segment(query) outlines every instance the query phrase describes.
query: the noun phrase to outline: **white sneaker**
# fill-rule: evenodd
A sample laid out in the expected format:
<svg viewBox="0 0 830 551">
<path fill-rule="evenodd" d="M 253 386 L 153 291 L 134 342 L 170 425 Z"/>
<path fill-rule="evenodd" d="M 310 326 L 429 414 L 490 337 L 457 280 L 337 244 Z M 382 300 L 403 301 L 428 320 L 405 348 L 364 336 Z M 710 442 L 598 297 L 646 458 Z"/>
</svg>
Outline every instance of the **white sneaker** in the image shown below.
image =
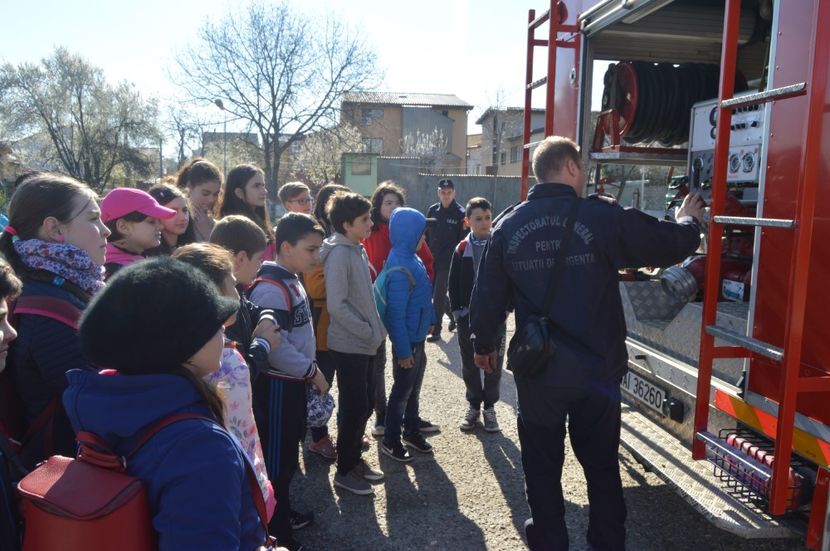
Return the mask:
<svg viewBox="0 0 830 551">
<path fill-rule="evenodd" d="M 498 424 L 495 411 L 493 407 L 484 409 L 483 413 L 484 423 L 484 430 L 491 433 L 498 432 L 501 430 Z"/>
<path fill-rule="evenodd" d="M 480 410 L 470 407 L 465 415 L 464 419 L 460 425 L 460 429 L 463 431 L 470 431 L 474 429 L 479 418 L 480 414 Z"/>
</svg>

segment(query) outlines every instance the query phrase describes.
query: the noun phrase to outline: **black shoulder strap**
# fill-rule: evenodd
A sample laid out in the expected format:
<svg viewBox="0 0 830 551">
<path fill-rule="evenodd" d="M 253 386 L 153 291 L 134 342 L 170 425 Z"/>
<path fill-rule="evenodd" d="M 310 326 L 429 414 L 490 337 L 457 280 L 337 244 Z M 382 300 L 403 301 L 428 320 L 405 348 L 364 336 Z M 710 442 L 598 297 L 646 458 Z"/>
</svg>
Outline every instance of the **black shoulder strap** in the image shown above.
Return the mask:
<svg viewBox="0 0 830 551">
<path fill-rule="evenodd" d="M 542 315 L 548 317 L 550 312 L 564 265 L 565 255 L 570 243 L 580 204 L 580 200 L 578 197 L 573 200 L 568 212 L 565 224 L 565 233 L 559 249 L 555 258 L 554 268 L 545 297 L 543 305 Z"/>
</svg>

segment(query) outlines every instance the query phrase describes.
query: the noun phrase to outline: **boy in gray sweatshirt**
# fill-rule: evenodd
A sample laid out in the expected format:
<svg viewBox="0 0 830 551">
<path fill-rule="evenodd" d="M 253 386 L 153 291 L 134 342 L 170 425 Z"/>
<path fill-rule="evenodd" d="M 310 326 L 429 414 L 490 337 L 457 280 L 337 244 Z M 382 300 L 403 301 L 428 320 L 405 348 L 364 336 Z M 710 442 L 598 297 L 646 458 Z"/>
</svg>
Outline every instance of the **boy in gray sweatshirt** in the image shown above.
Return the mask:
<svg viewBox="0 0 830 551">
<path fill-rule="evenodd" d="M 269 352 L 270 369 L 253 380 L 253 407 L 262 445 L 269 478 L 274 488 L 277 504 L 269 529 L 281 546 L 294 549 L 300 546 L 293 538 L 293 526 L 299 527 L 308 524 L 314 516 L 309 513 L 297 513 L 291 509 L 289 490 L 292 478 L 298 466 L 298 450 L 306 430 L 306 387 L 310 382 L 322 393 L 327 392 L 329 386 L 315 362 L 316 345 L 308 298 L 296 274 L 306 271 L 319 261 L 319 250 L 324 234 L 322 228 L 308 214 L 290 213 L 281 219 L 276 229 L 277 261 L 263 263 L 248 293 L 249 300 L 260 307 L 274 310 L 281 332 L 281 344 Z"/>
<path fill-rule="evenodd" d="M 362 439 L 366 424 L 372 412 L 374 392 L 373 363 L 376 351 L 387 335 L 375 305 L 367 255 L 360 241 L 368 236 L 372 226 L 370 214 L 371 204 L 366 198 L 354 193 L 338 193 L 330 199 L 326 210 L 335 232 L 323 242 L 321 256 L 324 266 L 327 305 L 330 321 L 328 332 L 328 347 L 335 364 L 339 391 L 338 440 L 337 472 L 334 479 L 334 485 L 359 495 L 371 495 L 373 491 L 369 481 L 382 480 L 383 473 L 372 469 L 361 457 Z"/>
</svg>

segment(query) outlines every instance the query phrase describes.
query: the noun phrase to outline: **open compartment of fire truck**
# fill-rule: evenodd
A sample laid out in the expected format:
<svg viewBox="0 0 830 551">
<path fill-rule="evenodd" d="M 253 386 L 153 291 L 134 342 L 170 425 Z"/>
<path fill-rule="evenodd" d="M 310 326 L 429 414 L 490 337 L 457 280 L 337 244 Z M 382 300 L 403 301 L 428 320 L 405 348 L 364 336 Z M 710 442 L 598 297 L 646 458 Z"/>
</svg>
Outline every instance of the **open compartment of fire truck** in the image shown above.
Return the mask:
<svg viewBox="0 0 830 551">
<path fill-rule="evenodd" d="M 801 516 L 810 522 L 808 545 L 824 539 L 830 449 L 830 324 L 824 312 L 830 302 L 823 282 L 830 266 L 830 204 L 815 201 L 821 191 L 830 192 L 830 119 L 827 89 L 828 39 L 817 30 L 830 28 L 830 1 L 809 0 L 553 0 L 547 16 L 529 16 L 526 107 L 530 107 L 532 90 L 546 86 L 546 133 L 573 137 L 581 144 L 585 162 L 593 171 L 588 190 L 611 193 L 622 203 L 662 217 L 688 193 L 700 193 L 711 206 L 700 250 L 681 264 L 667 269 L 622 274 L 620 286 L 627 323 L 630 373 L 621 381 L 627 403 L 693 450 L 695 459 L 707 459 L 734 497 L 772 516 Z M 549 46 L 545 73 L 533 72 L 533 48 Z M 534 34 L 547 21 L 547 42 Z M 525 165 L 533 145 L 526 129 Z M 591 105 L 591 95 L 601 97 L 601 105 Z"/>
</svg>

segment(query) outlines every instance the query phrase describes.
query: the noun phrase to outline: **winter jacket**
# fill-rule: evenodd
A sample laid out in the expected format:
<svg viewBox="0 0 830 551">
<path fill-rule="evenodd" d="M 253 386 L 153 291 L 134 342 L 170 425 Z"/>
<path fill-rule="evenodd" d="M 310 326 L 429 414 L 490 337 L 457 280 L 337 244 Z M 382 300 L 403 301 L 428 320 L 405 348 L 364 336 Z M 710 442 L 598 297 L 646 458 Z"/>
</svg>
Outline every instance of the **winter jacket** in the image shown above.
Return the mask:
<svg viewBox="0 0 830 551">
<path fill-rule="evenodd" d="M 295 381 L 301 381 L 313 378 L 317 368 L 314 360 L 316 346 L 308 298 L 302 285 L 294 274 L 274 262 L 264 262 L 258 273 L 253 285 L 248 292 L 250 301 L 259 307 L 273 309 L 281 330 L 281 345 L 270 351 L 268 376 Z"/>
<path fill-rule="evenodd" d="M 571 186 L 555 183 L 541 183 L 532 188 L 526 201 L 500 216 L 495 225 L 480 267 L 470 306 L 471 330 L 475 337 L 475 351 L 481 354 L 491 352 L 497 344 L 497 331 L 510 304 L 515 306 L 516 326 L 521 327 L 531 313 L 538 313 L 547 291 L 557 250 L 562 240 L 565 220 L 574 201 L 580 202 L 572 237 L 565 252 L 564 265 L 552 309 L 546 313 L 554 323 L 558 348 L 548 367 L 533 380 L 554 386 L 584 387 L 593 383 L 619 380 L 627 371 L 626 329 L 619 289 L 618 270 L 625 267 L 668 266 L 681 261 L 698 247 L 700 229 L 693 219 L 680 223 L 660 221 L 638 210 L 621 208 L 616 202 L 602 198 L 579 199 Z"/>
<path fill-rule="evenodd" d="M 127 465 L 127 473 L 140 479 L 146 484 L 153 525 L 159 536 L 158 550 L 253 550 L 264 542 L 264 533 L 253 500 L 245 466 L 245 454 L 237 440 L 215 422 L 195 419 L 179 421 L 159 431 L 131 457 Z M 212 417 L 193 384 L 182 376 L 167 374 L 132 376 L 74 371 L 68 372 L 69 386 L 62 399 L 75 431 L 89 431 L 107 440 L 117 454 L 127 455 L 149 426 L 177 413 L 194 413 Z"/>
<path fill-rule="evenodd" d="M 106 257 L 107 261 L 104 266 L 106 271 L 106 280 L 111 277 L 122 268 L 133 263 L 144 259 L 144 256 L 131 253 L 120 248 L 109 241 L 106 245 Z"/>
<path fill-rule="evenodd" d="M 473 245 L 468 234 L 457 246 L 453 255 L 450 267 L 448 286 L 451 310 L 458 319 L 468 314 L 470 299 L 475 281 L 476 271 L 474 264 Z"/>
<path fill-rule="evenodd" d="M 369 260 L 372 281 L 375 281 L 378 275 L 383 268 L 392 246 L 389 234 L 389 224 L 381 222 L 373 226 L 372 232 L 368 238 L 362 241 Z M 430 280 L 434 279 L 433 265 L 434 261 L 433 256 L 426 242 L 418 249 L 417 254 L 421 259 L 427 271 Z"/>
<path fill-rule="evenodd" d="M 386 332 L 380 319 L 373 295 L 367 255 L 361 243 L 354 243 L 339 232 L 335 233 L 324 241 L 321 250 L 321 260 L 324 264 L 325 283 L 327 306 L 330 320 L 327 343 L 330 350 L 346 353 L 362 354 L 375 356 L 378 348 L 386 337 Z"/>
<path fill-rule="evenodd" d="M 467 234 L 464 226 L 465 210 L 459 203 L 454 200 L 448 208 L 444 208 L 440 202 L 432 205 L 428 210 L 427 217 L 436 219 L 436 223 L 427 230 L 427 243 L 434 257 L 434 266 L 436 270 L 440 268 L 449 268 L 453 252 L 458 243 Z"/>
<path fill-rule="evenodd" d="M 259 375 L 269 370 L 268 358 L 271 348 L 267 340 L 261 337 L 253 338 L 252 334 L 263 312 L 268 310 L 257 306 L 244 297 L 240 291 L 240 306 L 233 324 L 225 328 L 225 333 L 227 337 L 236 343 L 237 350 L 241 353 L 249 367 L 252 381 Z"/>
<path fill-rule="evenodd" d="M 77 330 L 62 322 L 40 315 L 17 313 L 14 318 L 19 337 L 10 344 L 7 368 L 17 394 L 23 405 L 26 426 L 47 417 L 40 417 L 47 408 L 54 408 L 51 432 L 45 426 L 21 454 L 25 464 L 30 468 L 51 454 L 74 455 L 75 446 L 74 433 L 60 403 L 60 398 L 67 385 L 66 372 L 72 369 L 94 370 L 81 353 Z M 65 300 L 81 310 L 85 308 L 88 300 L 65 289 L 46 282 L 27 280 L 23 284 L 22 296 L 46 296 Z"/>
<path fill-rule="evenodd" d="M 435 313 L 432 304 L 432 287 L 423 263 L 416 253 L 415 249 L 425 227 L 425 217 L 419 211 L 409 208 L 399 208 L 393 212 L 390 222 L 390 234 L 392 249 L 386 261 L 388 268 L 400 266 L 408 270 L 415 281 L 415 287 L 411 286 L 409 277 L 400 271 L 389 272 L 387 276 L 387 300 L 386 321 L 395 354 L 399 358 L 408 358 L 413 354 L 411 344 L 423 342 L 429 329 L 435 322 Z"/>
</svg>

